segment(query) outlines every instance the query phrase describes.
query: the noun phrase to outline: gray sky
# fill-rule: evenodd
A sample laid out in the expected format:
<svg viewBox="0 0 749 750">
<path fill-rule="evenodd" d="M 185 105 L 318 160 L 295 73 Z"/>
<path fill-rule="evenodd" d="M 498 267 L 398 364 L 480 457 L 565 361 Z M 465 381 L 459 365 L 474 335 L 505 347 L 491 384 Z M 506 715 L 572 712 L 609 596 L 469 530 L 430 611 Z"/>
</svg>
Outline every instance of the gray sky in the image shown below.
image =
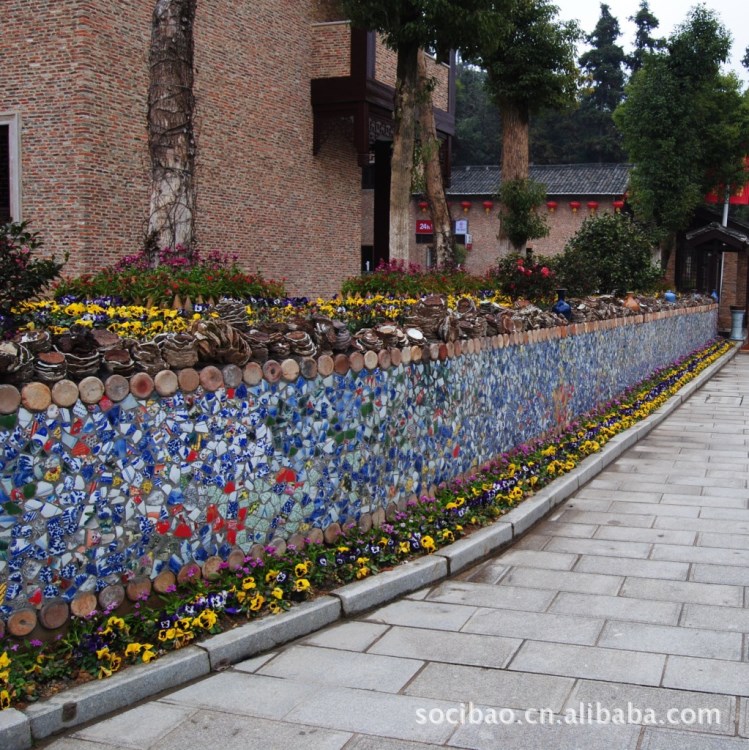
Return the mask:
<svg viewBox="0 0 749 750">
<path fill-rule="evenodd" d="M 749 6 L 745 0 L 708 0 L 703 4 L 716 12 L 733 37 L 732 53 L 729 68 L 735 72 L 743 82 L 745 89 L 749 81 L 749 73 L 740 62 L 749 43 Z M 688 0 L 649 0 L 650 10 L 661 23 L 653 35 L 660 36 L 669 36 L 676 26 L 686 20 L 689 10 L 699 3 Z M 588 0 L 554 0 L 554 4 L 560 8 L 559 18 L 563 20 L 577 20 L 585 33 L 592 32 L 600 16 L 600 2 L 592 2 Z M 612 15 L 618 20 L 622 34 L 618 42 L 628 51 L 633 40 L 635 27 L 628 19 L 636 14 L 639 8 L 640 0 L 609 0 L 607 4 Z"/>
</svg>

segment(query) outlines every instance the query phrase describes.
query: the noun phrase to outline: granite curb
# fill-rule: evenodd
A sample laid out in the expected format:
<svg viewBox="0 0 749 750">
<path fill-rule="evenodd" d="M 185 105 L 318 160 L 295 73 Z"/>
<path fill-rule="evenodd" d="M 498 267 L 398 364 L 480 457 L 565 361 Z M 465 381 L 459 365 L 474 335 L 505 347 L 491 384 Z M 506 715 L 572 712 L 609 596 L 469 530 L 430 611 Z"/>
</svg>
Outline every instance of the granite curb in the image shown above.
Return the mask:
<svg viewBox="0 0 749 750">
<path fill-rule="evenodd" d="M 322 597 L 295 607 L 281 617 L 258 620 L 214 636 L 200 643 L 169 654 L 148 665 L 137 665 L 104 681 L 92 682 L 63 692 L 24 710 L 10 709 L 0 712 L 0 747 L 10 750 L 27 750 L 36 741 L 77 725 L 99 718 L 166 690 L 171 689 L 313 632 L 342 618 L 363 612 L 453 575 L 509 546 L 540 520 L 630 447 L 647 435 L 736 355 L 741 347 L 737 342 L 733 349 L 707 368 L 656 411 L 633 427 L 609 440 L 599 452 L 586 458 L 574 469 L 545 487 L 494 523 L 430 555 L 404 564 L 370 578 L 343 586 Z"/>
</svg>

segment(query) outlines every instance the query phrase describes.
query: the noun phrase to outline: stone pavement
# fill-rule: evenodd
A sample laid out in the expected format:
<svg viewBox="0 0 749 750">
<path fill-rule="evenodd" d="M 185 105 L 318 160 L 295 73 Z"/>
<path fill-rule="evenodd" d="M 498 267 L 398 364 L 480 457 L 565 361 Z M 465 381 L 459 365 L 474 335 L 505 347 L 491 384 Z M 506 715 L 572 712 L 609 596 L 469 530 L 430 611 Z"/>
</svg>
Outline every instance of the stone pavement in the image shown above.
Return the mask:
<svg viewBox="0 0 749 750">
<path fill-rule="evenodd" d="M 749 357 L 739 354 L 656 428 L 575 493 L 508 550 L 456 576 L 254 658 L 246 660 L 110 717 L 72 730 L 41 745 L 49 750 L 185 750 L 218 746 L 231 750 L 293 747 L 357 750 L 400 750 L 438 747 L 561 750 L 736 750 L 749 747 Z"/>
</svg>

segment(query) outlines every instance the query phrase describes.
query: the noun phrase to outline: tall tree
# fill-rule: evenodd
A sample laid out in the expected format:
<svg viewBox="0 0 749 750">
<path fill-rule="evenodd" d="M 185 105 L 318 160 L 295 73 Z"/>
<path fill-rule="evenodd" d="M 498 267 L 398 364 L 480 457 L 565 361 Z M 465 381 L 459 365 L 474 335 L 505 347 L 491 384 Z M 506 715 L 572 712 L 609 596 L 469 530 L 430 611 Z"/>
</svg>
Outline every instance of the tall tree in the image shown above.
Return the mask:
<svg viewBox="0 0 749 750">
<path fill-rule="evenodd" d="M 502 183 L 527 180 L 529 164 L 529 123 L 531 114 L 543 108 L 563 108 L 573 103 L 579 76 L 575 62 L 575 45 L 579 37 L 578 25 L 573 22 L 559 22 L 556 18 L 559 9 L 547 0 L 513 0 L 507 12 L 507 28 L 481 55 L 481 62 L 487 71 L 487 86 L 499 109 L 502 126 L 502 158 L 501 167 Z M 509 251 L 509 239 L 500 232 L 500 251 Z"/>
<path fill-rule="evenodd" d="M 194 49 L 193 30 L 197 0 L 157 0 L 153 13 L 151 42 L 149 55 L 148 126 L 148 140 L 151 163 L 151 195 L 148 228 L 148 246 L 158 248 L 182 246 L 189 251 L 193 247 L 196 197 L 195 192 L 195 162 L 196 148 L 193 125 L 194 103 L 193 85 L 194 73 Z"/>
<path fill-rule="evenodd" d="M 663 47 L 665 40 L 661 38 L 655 38 L 652 34 L 653 30 L 659 27 L 659 21 L 650 10 L 647 0 L 641 0 L 638 12 L 628 19 L 635 24 L 636 28 L 633 52 L 626 57 L 626 63 L 632 74 L 641 68 L 646 54 L 651 53 Z"/>
<path fill-rule="evenodd" d="M 694 211 L 710 188 L 719 183 L 730 184 L 740 174 L 743 157 L 749 144 L 749 106 L 735 75 L 722 75 L 721 66 L 728 58 L 732 38 L 713 11 L 697 5 L 669 38 L 663 50 L 646 57 L 642 67 L 632 78 L 627 88 L 627 99 L 614 113 L 614 118 L 623 135 L 628 154 L 635 165 L 631 174 L 631 202 L 639 218 L 653 222 L 664 237 L 686 227 Z"/>
<path fill-rule="evenodd" d="M 431 106 L 431 85 L 418 75 L 419 49 L 434 49 L 444 59 L 449 49 L 470 48 L 485 36 L 490 36 L 501 18 L 495 8 L 500 4 L 489 0 L 342 0 L 342 6 L 355 25 L 382 33 L 387 44 L 397 53 L 397 76 L 394 101 L 394 127 L 390 205 L 390 258 L 407 259 L 411 228 L 409 211 L 413 177 L 413 156 L 417 133 L 417 116 L 420 108 Z M 435 229 L 435 237 L 448 238 L 447 244 L 437 248 L 438 262 L 450 262 L 453 245 L 449 214 L 444 197 L 427 193 Z M 424 150 L 430 160 L 439 161 L 438 149 L 428 148 Z M 427 191 L 433 183 L 427 182 Z"/>
<path fill-rule="evenodd" d="M 612 120 L 612 114 L 623 99 L 625 78 L 623 67 L 625 59 L 623 48 L 616 43 L 621 34 L 618 20 L 610 14 L 609 5 L 602 3 L 600 16 L 594 31 L 585 38 L 592 47 L 580 57 L 579 62 L 586 80 L 581 94 L 578 120 L 582 122 L 582 130 L 587 136 L 583 157 L 584 161 L 601 163 L 622 161 L 623 154 L 620 137 Z"/>
<path fill-rule="evenodd" d="M 437 134 L 431 95 L 432 85 L 427 67 L 426 54 L 420 49 L 418 55 L 418 131 L 425 189 L 433 224 L 434 248 L 439 265 L 452 265 L 454 260 L 454 251 L 452 233 L 452 224 L 445 194 L 442 169 L 439 158 L 440 142 Z"/>
</svg>

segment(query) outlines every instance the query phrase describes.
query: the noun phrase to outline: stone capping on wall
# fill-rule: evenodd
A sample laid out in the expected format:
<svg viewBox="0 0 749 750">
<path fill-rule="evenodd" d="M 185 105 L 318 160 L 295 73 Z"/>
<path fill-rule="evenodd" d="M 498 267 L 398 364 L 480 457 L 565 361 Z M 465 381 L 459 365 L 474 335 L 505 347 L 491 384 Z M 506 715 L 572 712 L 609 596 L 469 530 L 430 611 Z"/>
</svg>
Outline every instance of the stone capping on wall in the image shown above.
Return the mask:
<svg viewBox="0 0 749 750">
<path fill-rule="evenodd" d="M 0 384 L 0 414 L 13 414 L 22 406 L 30 412 L 42 412 L 52 404 L 65 408 L 71 407 L 79 400 L 88 405 L 117 403 L 132 393 L 136 398 L 147 399 L 155 393 L 162 397 L 171 397 L 179 390 L 189 394 L 201 387 L 206 391 L 235 388 L 243 383 L 248 386 L 257 386 L 264 380 L 270 384 L 295 381 L 301 376 L 306 379 L 366 370 L 385 369 L 422 361 L 441 361 L 484 350 L 531 344 L 607 330 L 627 325 L 636 325 L 679 315 L 704 313 L 718 306 L 713 304 L 636 314 L 628 316 L 512 333 L 474 339 L 460 339 L 452 342 L 388 349 L 331 356 L 324 354 L 316 358 L 287 359 L 280 362 L 269 360 L 261 365 L 252 361 L 242 368 L 236 365 L 227 365 L 221 368 L 209 364 L 199 370 L 188 368 L 177 371 L 163 370 L 153 377 L 142 371 L 127 378 L 118 374 L 111 375 L 104 381 L 95 376 L 87 377 L 77 384 L 69 380 L 61 380 L 51 387 L 41 382 L 30 382 L 20 389 L 8 384 Z"/>
</svg>

